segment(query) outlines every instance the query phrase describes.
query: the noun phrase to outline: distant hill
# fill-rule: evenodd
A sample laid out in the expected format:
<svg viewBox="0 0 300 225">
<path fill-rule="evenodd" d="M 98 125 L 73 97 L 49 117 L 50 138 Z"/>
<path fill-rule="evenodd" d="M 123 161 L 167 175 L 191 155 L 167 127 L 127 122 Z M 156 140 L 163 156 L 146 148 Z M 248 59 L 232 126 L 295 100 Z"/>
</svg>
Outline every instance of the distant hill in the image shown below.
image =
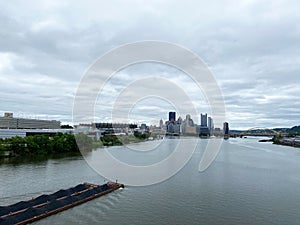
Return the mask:
<svg viewBox="0 0 300 225">
<path fill-rule="evenodd" d="M 296 134 L 295 133 L 298 135 L 300 134 L 300 125 L 296 126 L 295 126 L 291 128 L 274 128 L 271 130 L 277 131 L 275 132 L 290 133 Z M 237 134 L 242 133 L 246 131 L 249 131 L 247 130 L 231 130 L 229 131 L 233 134 Z M 260 129 L 255 130 L 255 129 L 252 130 L 248 132 L 253 133 L 259 133 L 260 131 Z"/>
<path fill-rule="evenodd" d="M 300 133 L 300 124 L 299 126 L 295 126 L 289 129 L 289 132 L 295 132 Z"/>
<path fill-rule="evenodd" d="M 242 130 L 230 130 L 231 133 L 241 133 L 245 131 Z"/>
<path fill-rule="evenodd" d="M 290 128 L 274 128 L 272 129 L 278 132 L 285 132 L 283 133 L 289 132 Z"/>
<path fill-rule="evenodd" d="M 296 126 L 295 126 L 291 128 L 275 128 L 274 130 L 278 132 L 289 133 L 291 135 L 299 135 L 300 133 L 300 125 Z"/>
<path fill-rule="evenodd" d="M 295 126 L 291 128 L 273 128 L 272 130 L 279 132 L 286 133 L 295 133 L 300 134 L 300 125 L 296 126 Z M 231 133 L 241 133 L 247 131 L 245 130 L 231 130 Z M 254 129 L 249 132 L 254 133 L 260 132 L 260 130 L 258 129 L 256 130 Z"/>
</svg>

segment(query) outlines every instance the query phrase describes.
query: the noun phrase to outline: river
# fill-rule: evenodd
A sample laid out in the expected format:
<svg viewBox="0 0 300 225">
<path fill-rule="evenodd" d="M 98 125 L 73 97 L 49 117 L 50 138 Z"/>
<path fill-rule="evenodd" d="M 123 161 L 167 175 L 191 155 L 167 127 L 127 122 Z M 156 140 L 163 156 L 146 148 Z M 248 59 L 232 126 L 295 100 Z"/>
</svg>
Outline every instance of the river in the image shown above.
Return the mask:
<svg viewBox="0 0 300 225">
<path fill-rule="evenodd" d="M 226 140 L 222 144 L 220 153 L 210 167 L 202 173 L 198 172 L 199 162 L 208 140 L 201 139 L 191 159 L 182 170 L 169 179 L 161 183 L 149 186 L 139 187 L 130 186 L 55 215 L 34 223 L 47 225 L 58 224 L 174 224 L 281 224 L 298 225 L 300 220 L 300 149 L 286 146 L 273 145 L 272 143 L 259 143 L 257 138 L 250 138 L 244 139 L 239 138 Z M 7 164 L 0 164 L 0 205 L 6 205 L 56 191 L 62 188 L 67 188 L 83 182 L 103 183 L 105 179 L 96 173 L 80 155 L 68 157 L 21 163 Z M 108 151 L 125 158 L 123 146 L 109 147 Z M 169 139 L 166 143 L 177 143 L 178 139 Z M 91 156 L 104 149 L 95 151 Z M 166 148 L 164 144 L 158 148 Z M 165 149 L 167 153 L 173 149 Z"/>
</svg>

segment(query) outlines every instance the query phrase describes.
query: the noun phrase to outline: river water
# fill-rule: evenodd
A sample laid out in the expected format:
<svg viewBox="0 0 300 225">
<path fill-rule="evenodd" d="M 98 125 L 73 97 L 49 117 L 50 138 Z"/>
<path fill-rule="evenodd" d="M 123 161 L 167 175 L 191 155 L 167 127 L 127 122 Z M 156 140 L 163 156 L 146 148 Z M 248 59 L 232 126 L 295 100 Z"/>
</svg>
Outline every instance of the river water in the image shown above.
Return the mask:
<svg viewBox="0 0 300 225">
<path fill-rule="evenodd" d="M 208 140 L 201 139 L 190 161 L 174 176 L 164 182 L 150 186 L 138 187 L 127 187 L 45 219 L 34 223 L 35 224 L 122 224 L 279 224 L 300 224 L 300 149 L 284 146 L 280 146 L 269 143 L 259 143 L 257 138 L 250 138 L 244 139 L 236 138 L 222 142 L 221 150 L 213 164 L 203 173 L 198 172 L 199 162 Z M 83 182 L 103 183 L 104 179 L 88 166 L 85 160 L 79 155 L 65 158 L 31 162 L 0 165 L 0 205 L 6 205 L 73 186 Z M 109 148 L 108 151 L 125 158 L 123 146 Z M 170 145 L 162 145 L 158 148 L 166 148 L 179 141 L 175 139 L 165 140 Z M 90 154 L 90 158 L 103 148 Z M 167 153 L 173 149 L 165 149 Z M 156 156 L 161 158 L 161 152 Z"/>
</svg>

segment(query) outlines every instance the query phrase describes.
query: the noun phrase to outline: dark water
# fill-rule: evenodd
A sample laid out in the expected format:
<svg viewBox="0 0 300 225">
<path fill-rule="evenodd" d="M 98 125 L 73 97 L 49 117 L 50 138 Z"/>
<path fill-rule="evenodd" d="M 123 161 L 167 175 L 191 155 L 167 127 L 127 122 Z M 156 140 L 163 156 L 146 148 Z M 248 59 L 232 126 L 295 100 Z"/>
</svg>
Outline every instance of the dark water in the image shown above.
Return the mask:
<svg viewBox="0 0 300 225">
<path fill-rule="evenodd" d="M 300 149 L 290 147 L 273 145 L 269 143 L 258 143 L 256 139 L 251 138 L 243 139 L 237 138 L 223 142 L 221 151 L 214 163 L 203 173 L 198 173 L 198 166 L 207 140 L 201 140 L 192 158 L 184 168 L 173 177 L 162 183 L 144 187 L 128 187 L 35 223 L 36 224 L 148 224 L 287 224 L 300 224 Z M 0 206 L 35 197 L 41 194 L 53 192 L 63 188 L 67 188 L 83 182 L 103 183 L 104 179 L 94 172 L 80 156 L 73 156 L 68 158 L 0 165 Z M 124 154 L 121 147 L 113 147 L 109 149 L 115 154 Z M 173 142 L 179 141 L 175 139 L 166 141 Z"/>
</svg>

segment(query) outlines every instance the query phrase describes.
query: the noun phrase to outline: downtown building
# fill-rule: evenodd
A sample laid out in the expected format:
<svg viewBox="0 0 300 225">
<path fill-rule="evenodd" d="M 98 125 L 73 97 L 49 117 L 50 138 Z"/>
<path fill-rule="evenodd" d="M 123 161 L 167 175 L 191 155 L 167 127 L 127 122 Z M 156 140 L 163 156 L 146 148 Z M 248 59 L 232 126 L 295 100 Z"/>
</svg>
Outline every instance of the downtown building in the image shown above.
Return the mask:
<svg viewBox="0 0 300 225">
<path fill-rule="evenodd" d="M 15 118 L 13 117 L 13 113 L 5 113 L 3 117 L 0 117 L 0 138 L 9 138 L 18 136 L 19 137 L 23 137 L 35 135 L 40 135 L 44 134 L 49 135 L 53 135 L 57 133 L 66 133 L 73 134 L 73 129 L 61 129 L 61 121 L 51 120 L 26 119 L 24 118 Z"/>
<path fill-rule="evenodd" d="M 189 114 L 187 114 L 185 120 L 182 121 L 181 126 L 181 131 L 183 135 L 197 135 L 197 127 L 196 125 Z"/>
<path fill-rule="evenodd" d="M 178 121 L 176 121 L 176 112 L 169 112 L 169 121 L 166 122 L 166 135 L 177 136 L 179 136 L 181 132 L 180 131 L 181 122 L 182 122 L 181 118 L 178 119 Z"/>
<path fill-rule="evenodd" d="M 224 138 L 226 139 L 229 138 L 229 133 L 230 135 L 229 131 L 230 133 L 229 128 L 229 123 L 228 122 L 224 122 L 223 127 Z"/>
<path fill-rule="evenodd" d="M 200 118 L 201 123 L 199 131 L 199 136 L 210 136 L 210 131 L 208 126 L 208 122 L 207 113 L 206 114 L 202 114 L 201 112 Z"/>
<path fill-rule="evenodd" d="M 5 113 L 3 117 L 0 117 L 0 129 L 60 129 L 61 123 L 60 121 L 52 120 L 44 120 L 32 119 L 18 118 L 14 118 L 12 113 Z"/>
<path fill-rule="evenodd" d="M 208 124 L 207 125 L 209 130 L 209 134 L 212 135 L 213 135 L 214 129 L 214 123 L 212 117 L 208 117 Z"/>
<path fill-rule="evenodd" d="M 95 122 L 97 123 L 85 124 L 80 124 L 76 126 L 75 127 L 76 132 L 81 133 L 88 134 L 92 136 L 93 134 L 95 139 L 99 139 L 100 137 L 108 135 L 111 136 L 133 135 L 135 130 L 137 130 L 141 131 L 143 129 L 147 130 L 144 127 L 144 125 L 139 129 L 137 124 L 125 123 L 115 123 L 99 122 Z"/>
</svg>

